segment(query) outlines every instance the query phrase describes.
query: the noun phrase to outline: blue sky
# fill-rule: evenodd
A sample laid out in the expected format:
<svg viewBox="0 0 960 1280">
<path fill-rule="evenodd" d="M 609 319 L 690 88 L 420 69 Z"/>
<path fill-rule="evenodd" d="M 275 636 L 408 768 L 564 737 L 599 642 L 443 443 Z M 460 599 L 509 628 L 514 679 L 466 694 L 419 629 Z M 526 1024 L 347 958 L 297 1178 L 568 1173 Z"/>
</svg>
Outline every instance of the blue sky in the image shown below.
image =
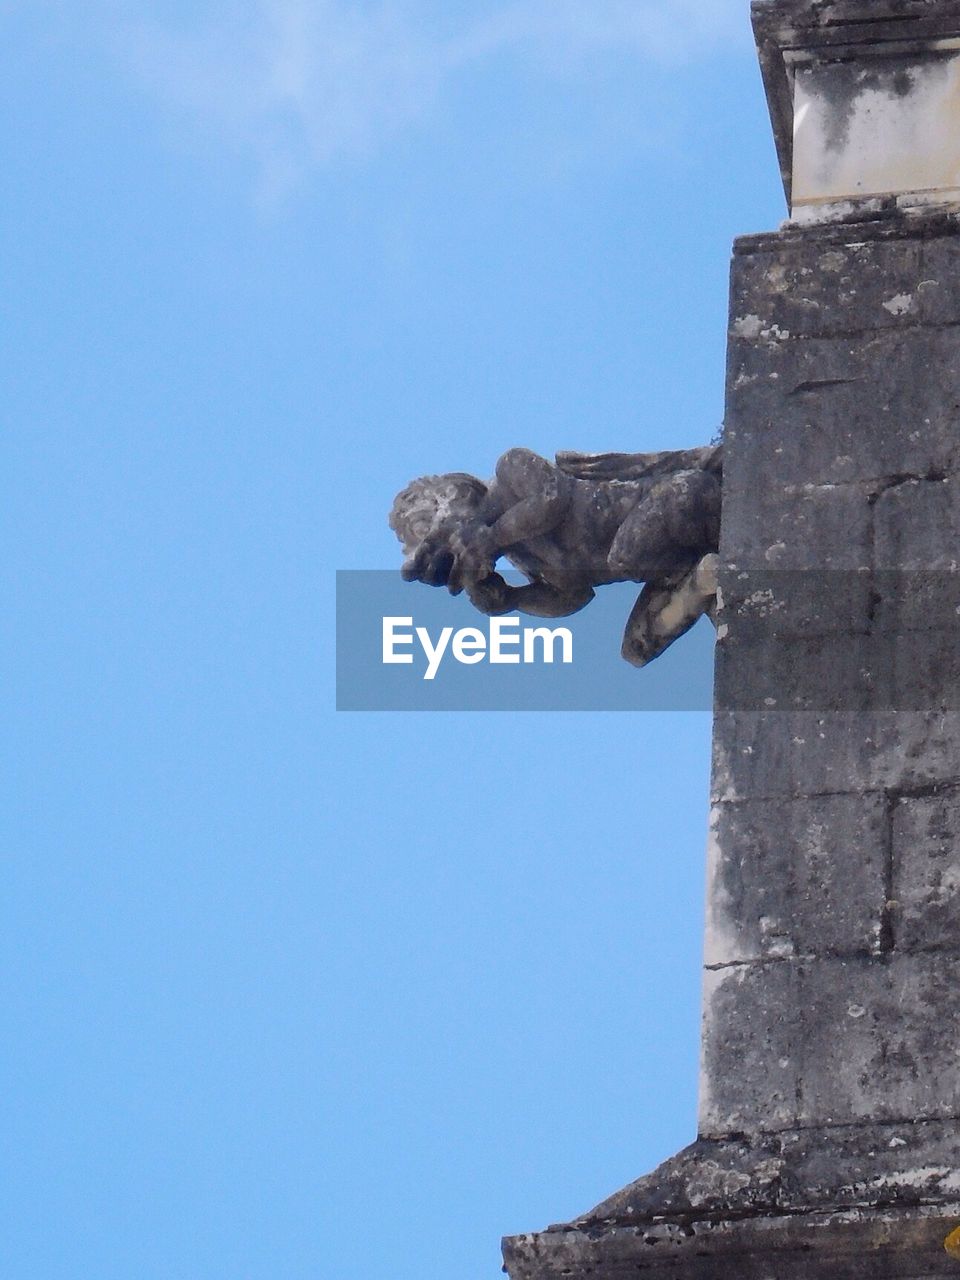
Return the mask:
<svg viewBox="0 0 960 1280">
<path fill-rule="evenodd" d="M 499 1272 L 498 1237 L 576 1215 L 693 1138 L 709 722 L 706 714 L 337 714 L 333 709 L 333 571 L 400 564 L 385 518 L 394 492 L 419 473 L 455 469 L 487 474 L 504 448 L 644 449 L 706 443 L 721 422 L 726 284 L 731 238 L 774 226 L 785 215 L 744 0 L 497 0 L 493 3 L 357 0 L 94 0 L 85 6 L 0 2 L 3 43 L 3 268 L 7 723 L 3 820 L 4 1195 L 0 1273 L 13 1277 L 114 1280 L 487 1280 Z"/>
</svg>

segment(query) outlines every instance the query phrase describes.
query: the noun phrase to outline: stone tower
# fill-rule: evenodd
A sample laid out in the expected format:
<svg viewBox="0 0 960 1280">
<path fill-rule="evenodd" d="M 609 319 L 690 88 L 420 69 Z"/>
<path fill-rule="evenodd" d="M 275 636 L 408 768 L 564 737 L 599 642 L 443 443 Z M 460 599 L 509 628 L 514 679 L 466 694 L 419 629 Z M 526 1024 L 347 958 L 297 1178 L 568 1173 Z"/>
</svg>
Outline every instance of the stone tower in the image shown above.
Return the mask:
<svg viewBox="0 0 960 1280">
<path fill-rule="evenodd" d="M 754 0 L 753 17 L 791 218 L 779 232 L 738 240 L 732 265 L 725 449 L 720 622 L 716 663 L 712 828 L 709 857 L 699 1138 L 690 1148 L 572 1223 L 503 1241 L 510 1280 L 618 1280 L 636 1275 L 716 1280 L 839 1280 L 960 1276 L 943 1243 L 960 1221 L 960 506 L 960 0 Z"/>
</svg>

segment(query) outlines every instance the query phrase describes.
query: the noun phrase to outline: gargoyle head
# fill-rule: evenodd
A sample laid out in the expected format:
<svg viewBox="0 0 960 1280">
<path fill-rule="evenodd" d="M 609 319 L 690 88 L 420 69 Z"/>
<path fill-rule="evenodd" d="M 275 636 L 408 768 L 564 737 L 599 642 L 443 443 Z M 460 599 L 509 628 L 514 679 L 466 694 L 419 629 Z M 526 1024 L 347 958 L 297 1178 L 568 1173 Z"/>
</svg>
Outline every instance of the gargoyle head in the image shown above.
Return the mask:
<svg viewBox="0 0 960 1280">
<path fill-rule="evenodd" d="M 402 544 L 406 560 L 402 572 L 406 580 L 420 580 L 433 585 L 445 585 L 453 563 L 460 530 L 475 518 L 487 491 L 487 486 L 477 478 L 465 473 L 451 473 L 443 475 L 422 477 L 414 481 L 396 496 L 389 518 L 389 524 Z"/>
</svg>

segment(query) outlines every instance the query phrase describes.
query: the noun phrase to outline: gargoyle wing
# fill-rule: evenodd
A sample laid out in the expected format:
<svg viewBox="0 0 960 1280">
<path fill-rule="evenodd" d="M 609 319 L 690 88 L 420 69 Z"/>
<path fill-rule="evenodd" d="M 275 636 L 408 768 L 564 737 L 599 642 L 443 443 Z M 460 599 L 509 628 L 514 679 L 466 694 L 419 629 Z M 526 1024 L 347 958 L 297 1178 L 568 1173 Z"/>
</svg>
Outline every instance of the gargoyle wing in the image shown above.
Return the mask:
<svg viewBox="0 0 960 1280">
<path fill-rule="evenodd" d="M 620 453 L 616 452 L 592 454 L 564 451 L 556 453 L 556 465 L 560 470 L 576 479 L 599 481 L 630 481 L 661 477 L 683 470 L 705 470 L 719 475 L 722 471 L 722 444 L 694 449 L 648 453 Z"/>
</svg>

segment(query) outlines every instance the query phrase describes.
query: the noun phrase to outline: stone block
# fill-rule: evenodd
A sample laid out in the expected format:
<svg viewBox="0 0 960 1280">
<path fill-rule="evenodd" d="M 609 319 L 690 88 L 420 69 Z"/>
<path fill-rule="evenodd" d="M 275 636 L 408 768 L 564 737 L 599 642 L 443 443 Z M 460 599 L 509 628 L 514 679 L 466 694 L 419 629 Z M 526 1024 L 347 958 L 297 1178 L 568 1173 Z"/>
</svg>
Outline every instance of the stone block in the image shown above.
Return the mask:
<svg viewBox="0 0 960 1280">
<path fill-rule="evenodd" d="M 877 569 L 927 573 L 960 570 L 960 549 L 955 532 L 960 528 L 960 474 L 925 480 L 909 479 L 886 489 L 876 499 L 874 509 L 875 547 L 874 563 Z"/>
<path fill-rule="evenodd" d="M 903 711 L 939 711 L 954 714 L 960 707 L 960 628 L 954 626 L 949 630 L 920 630 L 909 633 L 878 633 L 873 637 L 874 647 L 889 658 L 888 669 L 892 672 L 889 689 L 878 686 L 874 704 L 879 707 L 892 706 Z"/>
<path fill-rule="evenodd" d="M 731 336 L 739 336 L 741 316 L 756 314 L 762 328 L 776 328 L 791 335 L 831 336 L 924 326 L 948 325 L 960 322 L 960 237 L 956 221 L 933 210 L 912 222 L 917 234 L 911 235 L 908 221 L 866 224 L 848 227 L 827 225 L 774 235 L 741 238 L 737 243 L 731 279 Z"/>
<path fill-rule="evenodd" d="M 700 1111 L 700 1134 L 709 1138 L 744 1132 L 754 1133 L 795 1126 L 797 1119 L 801 1040 L 799 972 L 795 964 L 784 961 L 705 970 Z"/>
<path fill-rule="evenodd" d="M 766 485 L 851 483 L 874 473 L 868 459 L 858 455 L 856 445 L 868 422 L 876 432 L 881 411 L 863 402 L 869 371 L 857 342 L 837 339 L 797 339 L 773 345 L 743 340 L 732 343 L 728 355 L 725 427 L 725 501 L 729 483 L 735 506 L 763 491 Z"/>
<path fill-rule="evenodd" d="M 767 486 L 865 482 L 878 487 L 896 477 L 948 474 L 960 470 L 960 329 L 953 327 L 881 332 L 866 338 L 795 337 L 775 343 L 741 339 L 731 343 L 728 361 L 724 486 L 736 507 Z"/>
<path fill-rule="evenodd" d="M 712 788 L 714 800 L 735 800 L 893 789 L 912 789 L 960 780 L 960 712 L 907 711 L 841 712 L 830 714 L 777 710 L 764 712 L 719 710 L 715 713 Z"/>
<path fill-rule="evenodd" d="M 781 709 L 827 714 L 865 712 L 875 707 L 892 705 L 896 691 L 892 672 L 887 668 L 894 658 L 891 637 L 839 633 L 808 636 L 757 631 L 732 620 L 718 645 L 715 666 L 715 709 L 719 712 L 732 710 L 747 713 Z"/>
<path fill-rule="evenodd" d="M 804 1212 L 829 1205 L 839 1209 L 891 1203 L 916 1206 L 942 1203 L 960 1196 L 960 1130 L 955 1120 L 806 1128 L 780 1134 L 778 1207 L 785 1211 Z"/>
<path fill-rule="evenodd" d="M 893 896 L 897 903 L 894 938 L 898 950 L 946 948 L 960 953 L 960 787 L 951 787 L 934 794 L 900 798 L 893 810 Z"/>
<path fill-rule="evenodd" d="M 960 634 L 955 626 L 948 631 L 920 630 L 910 633 L 879 630 L 864 634 L 825 634 L 808 636 L 754 628 L 735 618 L 729 621 L 718 644 L 715 668 L 715 709 L 747 712 L 782 709 L 826 714 L 898 711 L 909 712 L 960 711 Z"/>
<path fill-rule="evenodd" d="M 927 238 L 920 243 L 920 277 L 915 294 L 919 304 L 920 319 L 924 324 L 949 325 L 960 323 L 960 235 Z"/>
<path fill-rule="evenodd" d="M 960 957 L 944 954 L 893 954 L 879 958 L 832 958 L 797 963 L 802 1017 L 798 1121 L 803 1126 L 893 1121 L 903 1122 L 960 1117 L 960 1024 L 955 1015 L 955 998 L 960 972 Z"/>
<path fill-rule="evenodd" d="M 771 569 L 721 570 L 719 623 L 740 641 L 772 634 L 808 637 L 837 633 L 866 634 L 874 626 L 875 590 L 872 572 L 867 569 L 816 568 L 802 569 Z M 958 573 L 958 601 L 960 605 L 960 577 Z"/>
<path fill-rule="evenodd" d="M 826 485 L 790 485 L 782 483 L 772 467 L 759 469 L 757 486 L 749 503 L 738 493 L 735 480 L 729 490 L 725 486 L 720 548 L 725 563 L 737 570 L 836 571 L 850 572 L 869 569 L 873 564 L 872 541 L 872 493 L 869 486 L 856 484 Z"/>
<path fill-rule="evenodd" d="M 925 282 L 923 244 L 917 240 L 869 241 L 851 230 L 848 243 L 791 242 L 778 250 L 736 256 L 732 280 L 730 337 L 751 337 L 759 330 L 786 336 L 842 336 L 915 326 L 924 319 L 924 302 L 939 286 Z M 950 290 L 940 301 L 942 309 L 949 309 Z M 944 254 L 944 269 L 950 259 Z"/>
<path fill-rule="evenodd" d="M 879 792 L 865 795 L 833 795 L 787 800 L 765 800 L 715 806 L 712 816 L 708 877 L 705 964 L 712 965 L 800 956 L 879 951 L 886 898 L 885 875 L 888 845 L 887 799 Z"/>
<path fill-rule="evenodd" d="M 902 570 L 878 569 L 869 575 L 871 589 L 870 626 L 873 631 L 894 633 L 953 632 L 960 634 L 960 570 L 915 568 Z M 915 641 L 912 637 L 904 641 L 908 650 Z M 949 646 L 956 649 L 957 643 L 953 639 Z"/>
</svg>

